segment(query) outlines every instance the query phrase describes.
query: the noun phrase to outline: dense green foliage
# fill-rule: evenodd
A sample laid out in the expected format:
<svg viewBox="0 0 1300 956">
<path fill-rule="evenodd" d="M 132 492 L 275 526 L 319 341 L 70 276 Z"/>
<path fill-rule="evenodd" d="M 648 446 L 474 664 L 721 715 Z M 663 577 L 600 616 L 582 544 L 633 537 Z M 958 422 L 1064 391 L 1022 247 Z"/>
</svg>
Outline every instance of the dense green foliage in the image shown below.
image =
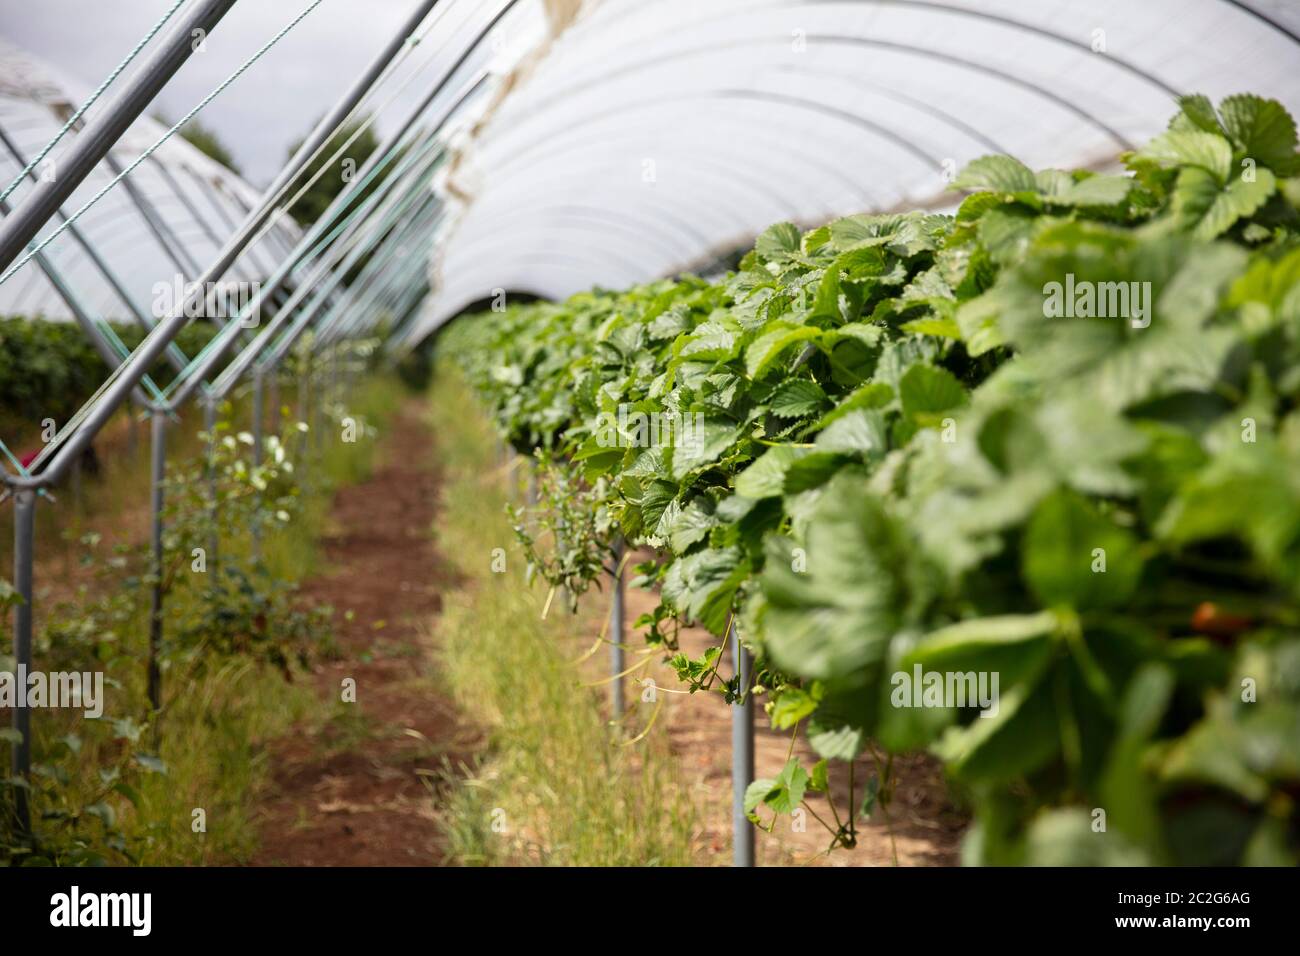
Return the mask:
<svg viewBox="0 0 1300 956">
<path fill-rule="evenodd" d="M 31 425 L 50 417 L 60 426 L 91 397 L 108 376 L 109 369 L 78 325 L 74 323 L 11 317 L 0 319 L 0 407 L 6 426 L 16 422 Z M 185 327 L 177 338 L 177 345 L 192 359 L 216 333 L 214 327 L 207 323 L 194 322 Z M 134 349 L 143 338 L 143 331 L 135 324 L 111 323 L 111 329 L 127 348 Z M 160 386 L 170 381 L 175 375 L 173 367 L 160 360 L 151 371 Z M 10 433 L 0 436 L 10 441 Z"/>
<path fill-rule="evenodd" d="M 232 154 L 214 130 L 195 119 L 185 124 L 179 131 L 179 135 L 204 154 L 238 175 L 242 175 L 242 171 L 236 163 Z"/>
<path fill-rule="evenodd" d="M 775 727 L 802 727 L 820 755 L 844 761 L 877 744 L 889 753 L 927 746 L 942 759 L 976 814 L 965 852 L 970 862 L 1294 863 L 1300 856 L 1300 174 L 1294 122 L 1276 102 L 1236 95 L 1215 108 L 1203 97 L 1187 97 L 1165 133 L 1125 159 L 1130 175 L 1031 170 L 1007 156 L 973 161 L 956 183 L 969 193 L 955 215 L 850 216 L 802 235 L 788 223 L 767 229 L 735 273 L 714 284 L 690 277 L 471 317 L 448 330 L 440 346 L 465 370 L 511 442 L 582 493 L 589 520 L 522 515 L 519 531 L 532 543 L 548 527 L 560 544 L 541 570 L 573 591 L 587 586 L 618 537 L 658 549 L 643 577 L 661 587 L 662 607 L 640 623 L 671 654 L 677 623 L 697 620 L 726 643 L 729 621 L 758 656 L 757 686 L 742 689 L 716 676 L 717 648 L 701 661 L 674 661 L 693 688 L 762 694 Z M 915 667 L 938 674 L 997 674 L 1001 685 L 995 714 L 970 706 L 900 707 L 894 693 Z M 749 797 L 756 816 L 797 808 L 808 788 L 825 789 L 826 764 L 756 783 Z M 851 844 L 855 818 L 892 792 L 887 760 L 831 840 Z M 689 441 L 666 440 L 647 427 L 684 424 L 699 422 Z"/>
</svg>

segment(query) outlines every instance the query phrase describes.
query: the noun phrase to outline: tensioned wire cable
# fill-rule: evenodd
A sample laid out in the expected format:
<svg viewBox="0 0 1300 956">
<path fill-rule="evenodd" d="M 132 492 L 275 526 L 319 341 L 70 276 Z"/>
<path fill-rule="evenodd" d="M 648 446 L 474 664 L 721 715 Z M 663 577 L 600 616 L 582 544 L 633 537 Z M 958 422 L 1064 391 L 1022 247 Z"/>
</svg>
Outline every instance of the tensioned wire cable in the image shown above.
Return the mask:
<svg viewBox="0 0 1300 956">
<path fill-rule="evenodd" d="M 431 49 L 423 63 L 413 71 L 385 102 L 367 116 L 331 156 L 324 160 L 314 174 L 289 199 L 281 201 L 291 182 L 281 189 L 274 200 L 278 207 L 249 242 L 250 247 L 260 241 L 310 188 L 326 173 L 345 152 L 376 120 L 424 71 L 440 52 L 441 48 Z M 372 94 L 400 65 L 437 24 L 448 7 L 437 7 L 421 34 L 408 39 L 408 47 L 381 75 L 372 89 L 344 118 L 335 129 L 342 129 L 356 117 Z M 316 161 L 330 142 L 327 138 L 303 164 L 304 170 Z"/>
<path fill-rule="evenodd" d="M 371 125 L 424 70 L 441 50 L 433 49 L 425 60 L 383 104 L 371 112 L 352 134 L 326 159 L 322 161 L 316 172 L 288 200 L 283 199 L 294 181 L 286 182 L 269 201 L 277 206 L 274 212 L 250 239 L 247 246 L 251 249 L 264 239 L 294 205 Z M 416 46 L 420 44 L 439 23 L 448 6 L 441 6 L 436 8 L 421 31 L 408 37 L 406 47 L 382 72 L 363 97 L 340 121 L 335 127 L 336 132 L 343 129 L 363 111 L 376 90 L 394 74 L 409 57 Z M 301 164 L 303 169 L 307 169 L 320 158 L 330 141 L 328 137 Z"/>
<path fill-rule="evenodd" d="M 325 284 L 325 290 L 317 294 L 312 301 L 303 305 L 299 316 L 288 328 L 278 330 L 279 336 L 268 344 L 259 363 L 259 368 L 266 369 L 281 359 L 289 344 L 297 338 L 320 310 L 322 298 L 336 287 L 342 274 L 354 265 L 358 256 L 368 253 L 378 255 L 373 248 L 378 241 L 391 242 L 393 237 L 404 231 L 398 222 L 408 215 L 412 206 L 420 201 L 426 179 L 434 170 L 430 167 L 417 172 L 414 180 L 405 187 L 406 191 L 383 215 L 382 221 L 368 232 L 358 234 L 347 240 L 348 251 L 342 261 L 332 266 L 333 274 Z M 327 317 L 340 309 L 350 306 L 354 291 L 350 288 L 339 301 L 328 308 Z M 424 150 L 437 145 L 436 140 L 431 139 Z M 268 336 L 276 331 L 274 322 L 268 329 Z M 317 324 L 322 328 L 326 322 L 326 318 L 320 318 Z M 421 160 L 421 166 L 428 166 L 428 160 Z M 374 266 L 376 259 L 372 258 L 368 269 Z M 357 283 L 365 281 L 358 276 Z M 437 162 L 440 152 L 432 161 Z M 223 385 L 219 380 L 218 389 Z"/>
<path fill-rule="evenodd" d="M 324 0 L 311 0 L 308 6 L 224 80 L 191 110 L 119 173 L 93 197 L 84 204 L 40 243 L 29 246 L 26 254 L 12 265 L 0 278 L 0 284 L 5 283 L 20 268 L 58 237 L 84 213 L 142 163 L 240 76 L 252 66 L 320 4 Z"/>
<path fill-rule="evenodd" d="M 195 115 L 262 56 L 322 1 L 316 0 L 301 13 L 192 110 L 189 114 L 169 130 L 154 144 L 117 176 L 87 203 L 77 210 L 61 228 L 49 237 L 0 278 L 0 284 L 8 280 L 14 271 L 28 261 L 82 214 L 150 155 L 181 126 Z M 124 368 L 124 364 L 115 367 L 94 394 L 78 411 L 59 434 L 46 446 L 32 463 L 33 468 L 38 466 L 63 443 L 67 436 L 73 434 L 95 405 L 100 397 L 119 376 Z M 392 73 L 409 56 L 410 52 L 433 28 L 437 21 L 437 16 L 430 22 L 418 37 L 408 42 L 408 47 L 381 75 L 379 83 Z M 358 196 L 367 183 L 392 160 L 398 149 L 399 143 L 395 145 L 357 189 Z M 422 73 L 430 60 L 426 60 L 384 104 L 385 108 Z M 343 228 L 365 209 L 368 204 L 364 203 L 324 239 L 325 243 L 331 242 Z M 31 471 L 23 466 L 4 444 L 0 441 L 0 449 L 23 475 L 30 476 Z M 186 370 L 192 368 L 224 335 L 220 332 L 191 363 Z M 169 387 L 160 394 L 156 390 L 156 385 L 152 390 L 158 398 L 164 399 L 184 376 L 183 371 Z M 305 166 L 319 156 L 328 144 L 326 139 L 303 165 Z M 365 98 L 347 115 L 344 122 L 353 117 L 365 104 Z M 328 162 L 333 161 L 347 147 L 346 143 Z M 278 194 L 282 197 L 289 187 L 287 183 Z M 372 116 L 362 129 L 374 120 Z M 430 54 L 431 60 L 437 51 Z M 260 235 L 268 231 L 264 229 Z"/>
<path fill-rule="evenodd" d="M 417 247 L 421 248 L 447 209 L 430 195 L 418 190 L 408 193 L 387 217 L 386 222 L 369 234 L 364 243 L 355 243 L 350 255 L 369 254 L 370 258 L 341 300 L 333 305 L 319 324 L 321 332 L 334 325 L 340 314 L 353 308 L 358 290 L 365 288 L 368 294 L 373 293 L 373 280 L 388 269 L 390 261 L 397 255 Z M 275 356 L 285 341 L 301 324 L 301 319 L 294 328 L 283 336 L 270 351 L 271 358 Z M 421 175 L 431 175 L 444 155 L 440 152 L 434 159 L 434 166 Z M 421 209 L 421 204 L 428 204 L 432 200 L 434 205 Z M 348 263 L 347 259 L 337 268 L 341 269 Z M 418 211 L 411 213 L 413 205 Z"/>
<path fill-rule="evenodd" d="M 366 197 L 347 215 L 300 256 L 290 254 L 268 282 L 277 282 L 296 265 L 309 259 L 316 259 L 354 220 L 373 211 L 389 190 L 427 154 L 434 144 L 433 140 L 413 156 L 404 157 L 394 172 L 377 191 Z M 200 366 L 213 351 L 225 348 L 234 333 L 228 331 L 230 327 L 237 326 L 244 316 L 242 311 L 227 328 L 222 330 L 201 350 L 164 390 L 164 395 L 171 395 Z M 362 195 L 366 188 L 405 146 L 400 142 L 393 144 L 382 158 L 354 187 L 351 201 Z"/>
<path fill-rule="evenodd" d="M 107 321 L 100 319 L 97 324 L 105 338 L 118 354 L 120 359 L 124 361 L 132 355 L 132 350 L 124 343 Z M 141 381 L 146 387 L 155 401 L 161 401 L 165 396 L 158 388 L 150 376 L 146 374 Z"/>
<path fill-rule="evenodd" d="M 433 48 L 425 60 L 379 108 L 373 111 L 329 158 L 323 161 L 314 175 L 289 199 L 282 201 L 292 181 L 280 188 L 272 201 L 278 205 L 277 210 L 250 239 L 247 247 L 252 248 L 276 226 L 280 219 L 333 165 L 346 150 L 424 71 L 441 50 Z M 438 24 L 448 7 L 438 7 L 418 35 L 408 37 L 406 47 L 381 73 L 367 93 L 336 126 L 336 130 L 342 129 L 362 111 L 376 90 L 394 74 L 409 57 L 416 46 L 420 44 Z M 163 394 L 170 394 L 187 372 L 203 358 L 209 348 L 204 348 L 179 374 Z M 317 161 L 330 142 L 327 137 L 302 164 L 304 170 Z M 216 342 L 210 342 L 209 347 L 215 346 Z"/>
<path fill-rule="evenodd" d="M 6 282 L 20 268 L 31 260 L 136 168 L 227 87 L 262 57 L 324 0 L 313 0 L 309 5 L 211 92 L 183 118 L 147 149 L 39 244 L 29 244 L 28 253 L 0 277 L 0 284 Z M 46 444 L 28 467 L 24 466 L 1 440 L 0 449 L 23 476 L 30 477 L 33 469 L 38 467 L 78 428 L 101 397 L 120 375 L 126 364 L 122 363 L 114 368 L 95 392 L 81 407 L 52 441 Z M 41 153 L 43 157 L 94 101 L 148 41 L 146 37 L 118 69 L 68 122 L 52 143 Z M 150 38 L 184 1 L 180 0 L 155 27 Z M 165 396 L 150 379 L 147 385 L 157 401 Z M 112 333 L 115 347 L 127 355 L 132 352 Z M 39 160 L 40 156 L 17 177 L 19 182 Z"/>
<path fill-rule="evenodd" d="M 37 246 L 29 248 L 29 252 L 0 278 L 0 284 L 6 282 L 20 267 L 28 262 L 41 250 L 60 235 L 69 226 L 154 152 L 182 126 L 196 115 L 229 85 L 271 49 L 281 39 L 319 5 L 322 0 L 314 0 L 302 12 L 207 96 L 192 110 L 85 204 L 81 207 L 58 229 Z M 33 468 L 38 466 L 60 445 L 67 436 L 73 433 L 95 405 L 99 398 L 120 375 L 125 364 L 113 369 L 91 398 L 84 404 L 52 442 L 47 445 L 32 463 Z M 445 7 L 435 11 L 434 19 L 429 22 L 419 36 L 409 40 L 407 49 L 381 75 L 379 82 L 383 81 L 404 62 L 412 50 L 434 27 L 443 11 L 449 8 Z M 428 60 L 412 73 L 385 103 L 380 112 L 394 101 L 423 71 L 438 51 L 432 51 Z M 358 135 L 375 120 L 373 114 L 351 138 L 340 147 L 323 167 L 325 168 L 336 159 Z M 1 441 L 0 447 L 23 475 L 30 475 L 30 471 L 22 466 Z M 358 209 L 343 223 L 326 238 L 325 242 L 331 241 L 362 209 Z M 328 144 L 327 140 L 320 145 L 303 165 L 305 167 L 319 156 Z M 390 161 L 396 149 L 396 143 L 394 149 L 372 172 L 372 176 Z M 365 98 L 347 115 L 344 122 L 353 117 L 365 104 Z M 289 183 L 279 191 L 280 198 L 287 191 Z M 174 382 L 162 394 L 167 394 L 178 383 Z M 207 351 L 216 344 L 215 338 L 203 352 Z M 272 224 L 264 228 L 258 235 L 264 235 Z M 69 129 L 76 119 L 75 115 L 68 123 Z M 189 365 L 192 366 L 199 361 L 199 355 Z M 298 195 L 311 186 L 309 182 Z M 219 332 L 217 339 L 223 338 Z M 183 372 L 177 379 L 184 377 Z"/>
<path fill-rule="evenodd" d="M 366 299 L 347 301 L 347 309 L 353 313 L 351 319 L 343 318 L 343 310 L 338 306 L 319 323 L 317 333 L 325 343 L 337 342 L 353 334 L 356 330 L 371 328 L 378 316 L 378 305 L 395 290 L 406 284 L 422 267 L 442 210 L 439 210 L 427 216 L 414 238 L 404 237 L 400 245 L 413 247 L 417 254 L 411 256 L 411 263 L 396 270 L 391 290 L 378 282 L 366 291 Z M 399 250 L 392 247 L 381 254 L 384 260 L 377 268 L 369 272 L 370 278 L 384 269 L 392 269 Z"/>
<path fill-rule="evenodd" d="M 60 129 L 7 187 L 0 194 L 0 200 L 7 199 L 24 179 L 49 153 L 100 97 L 153 38 L 178 9 L 184 4 L 185 0 L 177 0 L 173 4 L 79 108 L 71 116 Z"/>
<path fill-rule="evenodd" d="M 314 175 L 287 201 L 283 198 L 293 184 L 292 180 L 284 184 L 269 201 L 277 205 L 276 210 L 250 239 L 246 248 L 251 249 L 261 242 L 287 212 L 338 159 L 346 150 L 375 120 L 424 70 L 440 50 L 434 49 L 426 59 L 385 103 L 371 113 L 333 154 L 322 162 Z M 363 97 L 335 126 L 335 132 L 343 129 L 359 115 L 375 92 L 404 62 L 437 25 L 448 7 L 441 6 L 436 8 L 419 34 L 408 37 L 406 46 L 396 58 L 386 66 Z M 327 138 L 300 164 L 306 169 L 318 160 L 329 144 L 331 138 Z"/>
<path fill-rule="evenodd" d="M 299 262 L 305 261 L 309 257 L 314 258 L 353 221 L 370 210 L 373 195 L 355 209 L 300 257 L 291 255 L 284 260 L 268 282 L 278 282 Z M 195 371 L 213 351 L 224 349 L 235 333 L 227 331 L 243 320 L 243 309 L 226 328 L 222 330 L 201 349 L 185 368 L 179 371 L 174 379 L 164 390 L 164 395 L 170 395 L 185 381 L 189 379 Z M 390 150 L 389 155 L 359 185 L 357 195 L 370 182 L 373 177 L 391 157 L 396 150 Z M 382 196 L 381 192 L 374 196 Z M 298 261 L 291 263 L 290 259 Z"/>
<path fill-rule="evenodd" d="M 423 198 L 420 189 L 415 189 L 403 197 L 391 208 L 384 213 L 383 221 L 368 233 L 359 233 L 348 241 L 347 256 L 356 256 L 358 249 L 376 256 L 374 248 L 381 241 L 387 242 L 400 231 L 399 222 Z M 260 361 L 265 366 L 286 348 L 286 344 L 298 336 L 304 325 L 319 308 L 320 294 L 311 303 L 303 307 L 302 313 L 289 329 L 281 330 L 279 337 L 264 350 L 266 354 Z M 333 305 L 318 324 L 323 329 L 332 315 L 346 306 L 350 307 L 350 301 L 346 292 L 343 299 Z M 431 168 L 418 172 L 418 181 L 412 184 L 418 186 L 434 173 Z M 423 152 L 427 153 L 430 147 L 440 145 L 436 139 L 430 139 Z M 334 270 L 342 270 L 349 260 L 345 258 L 342 262 L 334 266 Z M 338 271 L 330 282 L 337 286 Z"/>
<path fill-rule="evenodd" d="M 46 444 L 28 467 L 23 467 L 0 441 L 0 446 L 17 467 L 22 476 L 30 477 L 33 469 L 37 468 L 58 448 L 64 443 L 65 439 L 75 433 L 101 396 L 122 371 L 125 363 L 117 365 L 87 402 L 76 412 L 63 429 L 57 432 L 53 440 Z"/>
</svg>

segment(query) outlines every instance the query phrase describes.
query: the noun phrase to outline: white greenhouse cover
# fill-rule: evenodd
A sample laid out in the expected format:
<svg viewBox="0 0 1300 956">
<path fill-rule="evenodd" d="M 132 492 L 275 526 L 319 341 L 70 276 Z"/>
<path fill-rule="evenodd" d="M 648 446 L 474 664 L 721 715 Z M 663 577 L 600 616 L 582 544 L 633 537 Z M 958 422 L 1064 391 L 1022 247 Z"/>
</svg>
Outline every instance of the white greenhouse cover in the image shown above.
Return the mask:
<svg viewBox="0 0 1300 956">
<path fill-rule="evenodd" d="M 1217 100 L 1242 91 L 1276 98 L 1300 116 L 1300 0 L 587 0 L 447 0 L 484 22 L 510 7 L 488 39 L 497 52 L 526 49 L 526 54 L 500 58 L 492 100 L 450 140 L 455 156 L 440 187 L 451 209 L 430 267 L 433 292 L 411 333 L 417 339 L 468 306 L 508 289 L 557 299 L 593 285 L 620 286 L 707 265 L 781 219 L 808 226 L 854 212 L 950 207 L 959 199 L 947 185 L 965 162 L 991 152 L 1008 152 L 1032 167 L 1113 166 L 1119 154 L 1159 132 L 1176 109 L 1175 96 L 1196 91 Z"/>
<path fill-rule="evenodd" d="M 165 240 L 181 259 L 181 268 L 149 227 L 145 214 L 127 189 L 114 187 L 76 223 L 133 300 L 147 312 L 157 283 L 177 274 L 189 281 L 216 256 L 220 245 L 260 199 L 261 192 L 178 136 L 173 136 L 127 178 L 136 195 L 163 225 Z M 24 162 L 17 162 L 5 143 L 0 142 L 0 185 L 7 185 L 63 126 L 66 119 L 91 92 L 34 56 L 0 40 L 0 131 L 16 147 Z M 93 317 L 126 320 L 130 314 L 93 263 L 68 234 L 43 250 L 58 274 Z M 42 316 L 60 320 L 71 319 L 71 311 L 34 260 L 0 287 L 0 315 Z M 261 280 L 284 258 L 288 237 L 300 235 L 296 225 L 283 218 L 284 234 L 270 233 L 242 255 L 228 277 L 245 281 Z M 137 119 L 110 154 L 120 169 L 125 167 L 166 132 L 166 127 L 151 118 Z M 112 168 L 101 162 L 62 206 L 69 216 L 112 180 Z M 12 208 L 21 205 L 32 185 L 28 179 L 6 200 Z M 39 165 L 37 174 L 57 175 L 57 162 Z M 57 216 L 38 233 L 38 241 L 60 225 Z M 198 261 L 190 268 L 185 257 Z"/>
</svg>

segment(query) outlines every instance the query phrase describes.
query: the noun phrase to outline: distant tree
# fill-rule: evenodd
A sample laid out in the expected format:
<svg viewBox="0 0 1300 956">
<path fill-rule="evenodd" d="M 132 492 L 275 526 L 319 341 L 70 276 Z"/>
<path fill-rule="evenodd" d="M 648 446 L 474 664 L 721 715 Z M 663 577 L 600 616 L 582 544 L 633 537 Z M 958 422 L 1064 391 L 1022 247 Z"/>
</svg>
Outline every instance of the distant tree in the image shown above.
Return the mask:
<svg viewBox="0 0 1300 956">
<path fill-rule="evenodd" d="M 372 127 L 366 127 L 330 165 L 290 209 L 291 215 L 304 226 L 314 223 L 338 194 L 346 187 L 379 144 Z M 296 193 L 357 131 L 365 120 L 359 120 L 348 124 L 337 132 L 292 187 L 291 194 Z M 293 155 L 304 141 L 300 139 L 290 147 L 289 156 Z M 367 192 L 378 183 L 377 179 L 367 186 Z"/>
<path fill-rule="evenodd" d="M 238 175 L 242 175 L 242 172 L 228 149 L 220 140 L 215 131 L 203 125 L 197 120 L 191 120 L 179 129 L 179 135 L 206 155 Z"/>
</svg>

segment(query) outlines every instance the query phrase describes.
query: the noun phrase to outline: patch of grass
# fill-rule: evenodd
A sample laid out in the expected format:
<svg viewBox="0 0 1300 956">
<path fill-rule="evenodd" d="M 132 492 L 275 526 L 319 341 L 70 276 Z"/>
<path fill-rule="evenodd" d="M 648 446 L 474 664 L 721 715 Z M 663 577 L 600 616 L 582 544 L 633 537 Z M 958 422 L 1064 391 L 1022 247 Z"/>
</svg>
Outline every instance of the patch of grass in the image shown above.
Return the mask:
<svg viewBox="0 0 1300 956">
<path fill-rule="evenodd" d="M 548 621 L 540 617 L 546 594 L 524 582 L 524 559 L 516 546 L 504 510 L 506 481 L 498 447 L 466 386 L 453 368 L 440 365 L 431 394 L 438 461 L 444 473 L 443 508 L 436 527 L 440 551 L 455 563 L 464 584 L 444 597 L 444 610 L 434 627 L 447 689 L 471 720 L 488 731 L 488 755 L 478 766 L 444 770 L 450 782 L 443 809 L 443 825 L 453 861 L 465 864 L 530 864 L 596 866 L 689 865 L 695 808 L 686 788 L 679 780 L 665 740 L 653 734 L 629 746 L 603 715 L 601 692 L 580 686 L 580 673 L 568 662 L 595 633 L 573 642 L 573 631 L 603 613 L 606 598 L 595 593 L 586 614 L 573 617 L 553 610 Z M 492 573 L 492 551 L 506 549 L 506 573 Z"/>
<path fill-rule="evenodd" d="M 146 777 L 134 812 L 124 821 L 126 836 L 143 847 L 139 861 L 143 865 L 214 864 L 247 859 L 257 847 L 257 822 L 252 813 L 254 798 L 269 770 L 264 743 L 287 732 L 306 712 L 315 699 L 307 687 L 287 684 L 278 672 L 243 659 L 228 659 L 218 668 L 173 696 L 161 735 L 161 754 L 168 773 Z M 207 833 L 194 833 L 194 809 L 204 810 Z"/>
</svg>

